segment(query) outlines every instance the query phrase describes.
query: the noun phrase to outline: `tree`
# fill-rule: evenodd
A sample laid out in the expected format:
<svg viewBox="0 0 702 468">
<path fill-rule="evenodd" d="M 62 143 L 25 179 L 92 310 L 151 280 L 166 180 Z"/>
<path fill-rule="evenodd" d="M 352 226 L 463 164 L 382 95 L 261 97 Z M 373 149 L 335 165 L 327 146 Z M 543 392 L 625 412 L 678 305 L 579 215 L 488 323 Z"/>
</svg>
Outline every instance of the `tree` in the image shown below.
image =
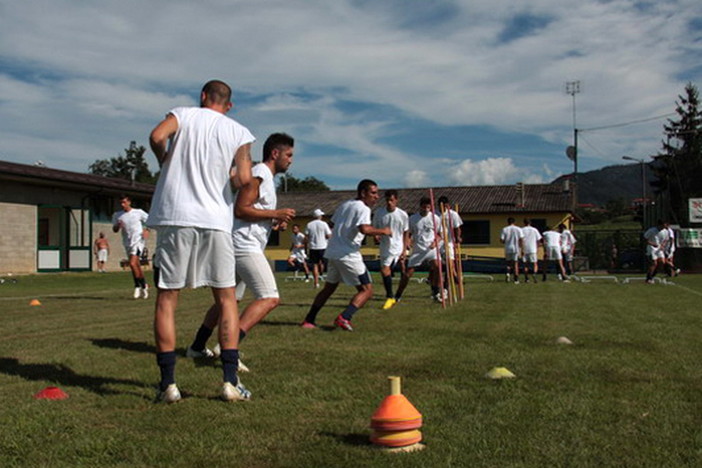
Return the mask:
<svg viewBox="0 0 702 468">
<path fill-rule="evenodd" d="M 688 211 L 688 198 L 702 196 L 702 113 L 700 107 L 698 88 L 689 82 L 685 88 L 685 96 L 678 96 L 675 110 L 678 115 L 677 120 L 669 119 L 664 128 L 666 139 L 662 144 L 662 151 L 654 157 L 654 161 L 651 165 L 655 178 L 652 184 L 654 191 L 663 210 L 662 216 L 684 226 L 689 226 Z"/>
<path fill-rule="evenodd" d="M 301 179 L 295 177 L 290 173 L 288 173 L 280 178 L 277 187 L 277 192 L 311 192 L 330 191 L 330 188 L 321 180 L 311 176 Z"/>
<path fill-rule="evenodd" d="M 124 179 L 129 181 L 133 180 L 140 183 L 155 184 L 158 176 L 151 173 L 144 156 L 146 150 L 145 146 L 137 145 L 135 141 L 131 141 L 129 147 L 125 149 L 125 156 L 120 155 L 109 159 L 97 160 L 89 166 L 89 173 L 107 177 Z"/>
</svg>

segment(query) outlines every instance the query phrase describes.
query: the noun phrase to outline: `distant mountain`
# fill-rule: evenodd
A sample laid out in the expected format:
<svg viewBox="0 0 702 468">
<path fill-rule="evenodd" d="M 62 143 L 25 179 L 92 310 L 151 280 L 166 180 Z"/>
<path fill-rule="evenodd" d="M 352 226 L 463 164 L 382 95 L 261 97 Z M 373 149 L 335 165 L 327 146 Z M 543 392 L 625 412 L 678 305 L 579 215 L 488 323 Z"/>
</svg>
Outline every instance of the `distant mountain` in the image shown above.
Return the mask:
<svg viewBox="0 0 702 468">
<path fill-rule="evenodd" d="M 642 177 L 640 164 L 625 164 L 605 167 L 597 170 L 582 173 L 578 173 L 578 204 L 591 204 L 603 207 L 608 201 L 622 198 L 628 201 L 642 197 Z M 653 174 L 648 164 L 646 164 L 646 194 L 649 199 L 652 193 L 650 183 L 653 178 Z M 566 179 L 571 178 L 571 174 L 554 179 L 553 183 L 562 183 Z"/>
</svg>

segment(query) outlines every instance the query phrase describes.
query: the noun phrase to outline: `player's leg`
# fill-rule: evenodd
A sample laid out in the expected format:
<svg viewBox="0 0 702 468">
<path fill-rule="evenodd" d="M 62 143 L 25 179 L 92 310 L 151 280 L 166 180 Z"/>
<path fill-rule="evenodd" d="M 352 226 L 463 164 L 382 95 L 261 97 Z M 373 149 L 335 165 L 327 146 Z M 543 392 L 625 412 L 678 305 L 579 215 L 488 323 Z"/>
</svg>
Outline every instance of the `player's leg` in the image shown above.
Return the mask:
<svg viewBox="0 0 702 468">
<path fill-rule="evenodd" d="M 158 400 L 171 403 L 180 400 L 180 394 L 175 383 L 176 352 L 175 351 L 176 341 L 175 312 L 178 301 L 179 289 L 170 290 L 159 289 L 156 302 L 153 327 L 157 351 L 156 358 L 160 371 L 161 377 L 159 385 L 159 391 Z"/>
</svg>

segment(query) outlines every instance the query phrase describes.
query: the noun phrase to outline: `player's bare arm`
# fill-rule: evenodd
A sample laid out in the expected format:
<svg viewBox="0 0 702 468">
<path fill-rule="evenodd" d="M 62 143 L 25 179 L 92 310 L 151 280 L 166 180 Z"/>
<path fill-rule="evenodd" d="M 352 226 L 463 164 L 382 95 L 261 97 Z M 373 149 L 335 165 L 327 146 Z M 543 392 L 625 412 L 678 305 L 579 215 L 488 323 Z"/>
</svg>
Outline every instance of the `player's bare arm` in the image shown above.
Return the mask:
<svg viewBox="0 0 702 468">
<path fill-rule="evenodd" d="M 379 228 L 375 228 L 371 225 L 367 224 L 363 224 L 359 226 L 359 232 L 365 235 L 370 236 L 380 236 L 384 235 L 391 236 L 392 232 L 390 227 Z"/>
<path fill-rule="evenodd" d="M 288 223 L 295 215 L 295 209 L 284 208 L 273 210 L 265 210 L 256 208 L 254 205 L 259 196 L 259 190 L 261 182 L 261 178 L 253 177 L 251 182 L 240 189 L 235 206 L 235 216 L 246 221 L 254 221 L 268 219 L 274 219 L 281 223 Z"/>
<path fill-rule="evenodd" d="M 252 166 L 250 153 L 251 143 L 244 144 L 237 151 L 234 158 L 234 165 L 230 172 L 230 178 L 233 187 L 238 189 L 248 184 L 251 180 L 251 168 Z"/>
<path fill-rule="evenodd" d="M 157 125 L 152 131 L 150 135 L 150 146 L 161 167 L 165 163 L 167 155 L 167 147 L 169 139 L 175 134 L 178 129 L 178 122 L 176 118 L 173 114 L 169 114 L 166 118 Z"/>
</svg>

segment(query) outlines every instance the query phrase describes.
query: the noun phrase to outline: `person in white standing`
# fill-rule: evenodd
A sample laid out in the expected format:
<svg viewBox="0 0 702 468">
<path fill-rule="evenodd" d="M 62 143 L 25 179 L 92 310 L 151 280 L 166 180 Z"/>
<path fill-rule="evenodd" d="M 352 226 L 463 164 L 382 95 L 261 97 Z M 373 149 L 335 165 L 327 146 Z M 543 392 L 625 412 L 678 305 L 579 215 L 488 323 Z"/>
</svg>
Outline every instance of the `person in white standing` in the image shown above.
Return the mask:
<svg viewBox="0 0 702 468">
<path fill-rule="evenodd" d="M 659 270 L 664 270 L 666 265 L 666 257 L 665 253 L 669 239 L 669 234 L 662 220 L 658 220 L 656 225 L 648 229 L 643 236 L 647 244 L 647 256 L 649 259 L 649 266 L 646 277 L 646 282 L 651 284 L 655 281 L 653 279 Z"/>
<path fill-rule="evenodd" d="M 506 264 L 506 282 L 510 282 L 513 274 L 513 280 L 515 284 L 519 284 L 519 255 L 522 242 L 524 235 L 521 229 L 515 225 L 515 220 L 512 216 L 507 219 L 507 225 L 502 230 L 500 236 L 500 240 L 504 245 L 504 249 Z"/>
<path fill-rule="evenodd" d="M 245 283 L 253 293 L 254 299 L 242 312 L 239 321 L 239 345 L 250 330 L 280 304 L 279 293 L 274 275 L 269 262 L 264 254 L 270 233 L 274 226 L 289 222 L 295 215 L 295 210 L 290 208 L 277 208 L 277 197 L 275 189 L 274 176 L 286 172 L 292 163 L 294 152 L 294 138 L 283 133 L 276 133 L 269 136 L 264 144 L 262 162 L 253 167 L 251 182 L 240 189 L 235 200 L 235 215 L 232 236 L 235 254 L 237 286 Z M 217 305 L 213 304 L 207 312 L 193 342 L 186 351 L 186 357 L 198 358 L 202 357 L 211 358 L 221 353 L 216 347 L 214 352 L 206 347 L 207 342 L 218 322 L 219 312 Z M 245 372 L 249 370 L 239 359 L 238 370 Z"/>
<path fill-rule="evenodd" d="M 386 300 L 382 307 L 383 311 L 393 307 L 396 303 L 392 288 L 392 270 L 403 261 L 409 240 L 409 218 L 407 213 L 402 209 L 398 207 L 398 190 L 386 190 L 384 196 L 386 201 L 386 205 L 377 209 L 373 219 L 373 227 L 381 229 L 389 226 L 392 235 L 386 236 L 376 236 L 376 243 L 379 243 L 380 271 L 386 293 Z"/>
<path fill-rule="evenodd" d="M 563 261 L 565 270 L 568 275 L 572 275 L 574 273 L 573 262 L 575 247 L 577 241 L 575 237 L 565 224 L 561 223 L 558 228 L 562 238 L 562 245 Z"/>
<path fill-rule="evenodd" d="M 437 256 L 437 244 L 441 249 L 441 242 L 440 235 L 442 230 L 440 217 L 431 211 L 431 198 L 425 197 L 420 199 L 420 210 L 409 217 L 409 241 L 412 247 L 411 253 L 407 263 L 407 267 L 402 277 L 395 296 L 396 301 L 400 301 L 403 293 L 416 269 L 421 268 L 427 269 L 429 273 L 428 278 L 431 289 L 432 298 L 438 302 L 442 302 L 442 294 L 447 296 L 447 292 L 440 283 L 439 268 L 439 262 Z"/>
<path fill-rule="evenodd" d="M 307 239 L 304 233 L 302 233 L 298 224 L 294 224 L 292 227 L 292 231 L 291 236 L 292 240 L 290 250 L 290 254 L 287 260 L 289 266 L 296 269 L 301 266 L 305 273 L 305 282 L 309 282 L 309 268 L 307 264 L 307 256 L 306 251 Z"/>
<path fill-rule="evenodd" d="M 668 222 L 665 222 L 665 227 L 668 232 L 668 236 L 669 240 L 667 246 L 666 253 L 666 266 L 667 272 L 669 276 L 678 276 L 680 273 L 680 269 L 675 266 L 674 258 L 675 254 L 676 248 L 675 232 Z"/>
<path fill-rule="evenodd" d="M 538 247 L 542 240 L 542 235 L 538 230 L 531 225 L 531 220 L 528 218 L 524 218 L 524 225 L 521 229 L 523 234 L 522 245 L 522 260 L 524 267 L 525 282 L 529 282 L 529 273 L 531 265 L 532 280 L 535 284 L 537 281 L 536 276 L 538 273 Z"/>
<path fill-rule="evenodd" d="M 175 316 L 180 290 L 185 287 L 195 288 L 209 286 L 219 310 L 219 337 L 223 375 L 221 398 L 226 401 L 250 399 L 251 394 L 241 383 L 237 375 L 239 320 L 235 295 L 235 260 L 232 239 L 234 200 L 233 187 L 243 187 L 251 181 L 250 145 L 255 139 L 248 129 L 225 115 L 232 107 L 230 87 L 222 81 L 212 80 L 205 84 L 200 94 L 200 107 L 180 107 L 172 109 L 150 134 L 150 146 L 161 166 L 161 173 L 155 190 L 148 224 L 159 231 L 154 259 L 154 278 L 158 290 L 154 318 L 154 330 L 157 352 L 156 358 L 161 374 L 157 400 L 172 403 L 182 399 L 175 381 L 176 351 L 176 335 Z"/>
<path fill-rule="evenodd" d="M 442 196 L 438 198 L 439 208 L 443 207 L 443 214 L 439 213 L 442 217 L 442 222 L 446 227 L 448 235 L 448 245 L 444 245 L 443 257 L 448 259 L 455 264 L 456 260 L 455 256 L 457 251 L 457 245 L 462 244 L 462 231 L 461 227 L 463 223 L 461 216 L 456 211 L 452 209 L 449 200 L 447 196 Z M 458 269 L 453 267 L 453 279 L 455 283 L 459 283 L 463 279 L 458 277 Z M 445 254 L 448 247 L 448 255 Z M 448 264 L 444 267 L 448 270 Z"/>
<path fill-rule="evenodd" d="M 134 289 L 133 298 L 138 299 L 139 297 L 148 298 L 148 284 L 146 283 L 140 262 L 141 256 L 145 248 L 145 240 L 148 236 L 148 229 L 144 228 L 150 216 L 143 210 L 132 207 L 132 202 L 129 196 L 124 195 L 119 198 L 122 209 L 112 215 L 113 232 L 118 232 L 121 230 L 123 243 L 128 260 L 134 283 Z"/>
<path fill-rule="evenodd" d="M 351 320 L 353 316 L 373 295 L 371 278 L 360 252 L 361 244 L 365 236 L 390 235 L 391 231 L 388 227 L 380 229 L 374 228 L 371 223 L 371 209 L 376 203 L 379 197 L 377 183 L 366 178 L 358 183 L 356 199 L 345 201 L 337 208 L 332 217 L 332 235 L 324 256 L 328 261 L 328 269 L 324 287 L 317 294 L 301 326 L 306 329 L 316 329 L 316 317 L 341 282 L 354 287 L 357 291 L 344 311 L 336 317 L 333 325 L 347 331 L 353 331 Z"/>
<path fill-rule="evenodd" d="M 323 219 L 324 213 L 321 209 L 317 208 L 313 212 L 314 219 L 307 224 L 305 231 L 308 241 L 309 253 L 309 257 L 312 268 L 314 288 L 320 288 L 319 280 L 324 271 L 325 264 L 324 259 L 324 254 L 328 245 L 328 241 L 332 234 L 330 227 Z"/>
<path fill-rule="evenodd" d="M 543 234 L 544 250 L 544 266 L 542 274 L 543 281 L 547 281 L 548 262 L 556 263 L 559 279 L 565 282 L 569 282 L 563 265 L 562 248 L 562 237 L 560 233 L 547 226 Z"/>
</svg>

